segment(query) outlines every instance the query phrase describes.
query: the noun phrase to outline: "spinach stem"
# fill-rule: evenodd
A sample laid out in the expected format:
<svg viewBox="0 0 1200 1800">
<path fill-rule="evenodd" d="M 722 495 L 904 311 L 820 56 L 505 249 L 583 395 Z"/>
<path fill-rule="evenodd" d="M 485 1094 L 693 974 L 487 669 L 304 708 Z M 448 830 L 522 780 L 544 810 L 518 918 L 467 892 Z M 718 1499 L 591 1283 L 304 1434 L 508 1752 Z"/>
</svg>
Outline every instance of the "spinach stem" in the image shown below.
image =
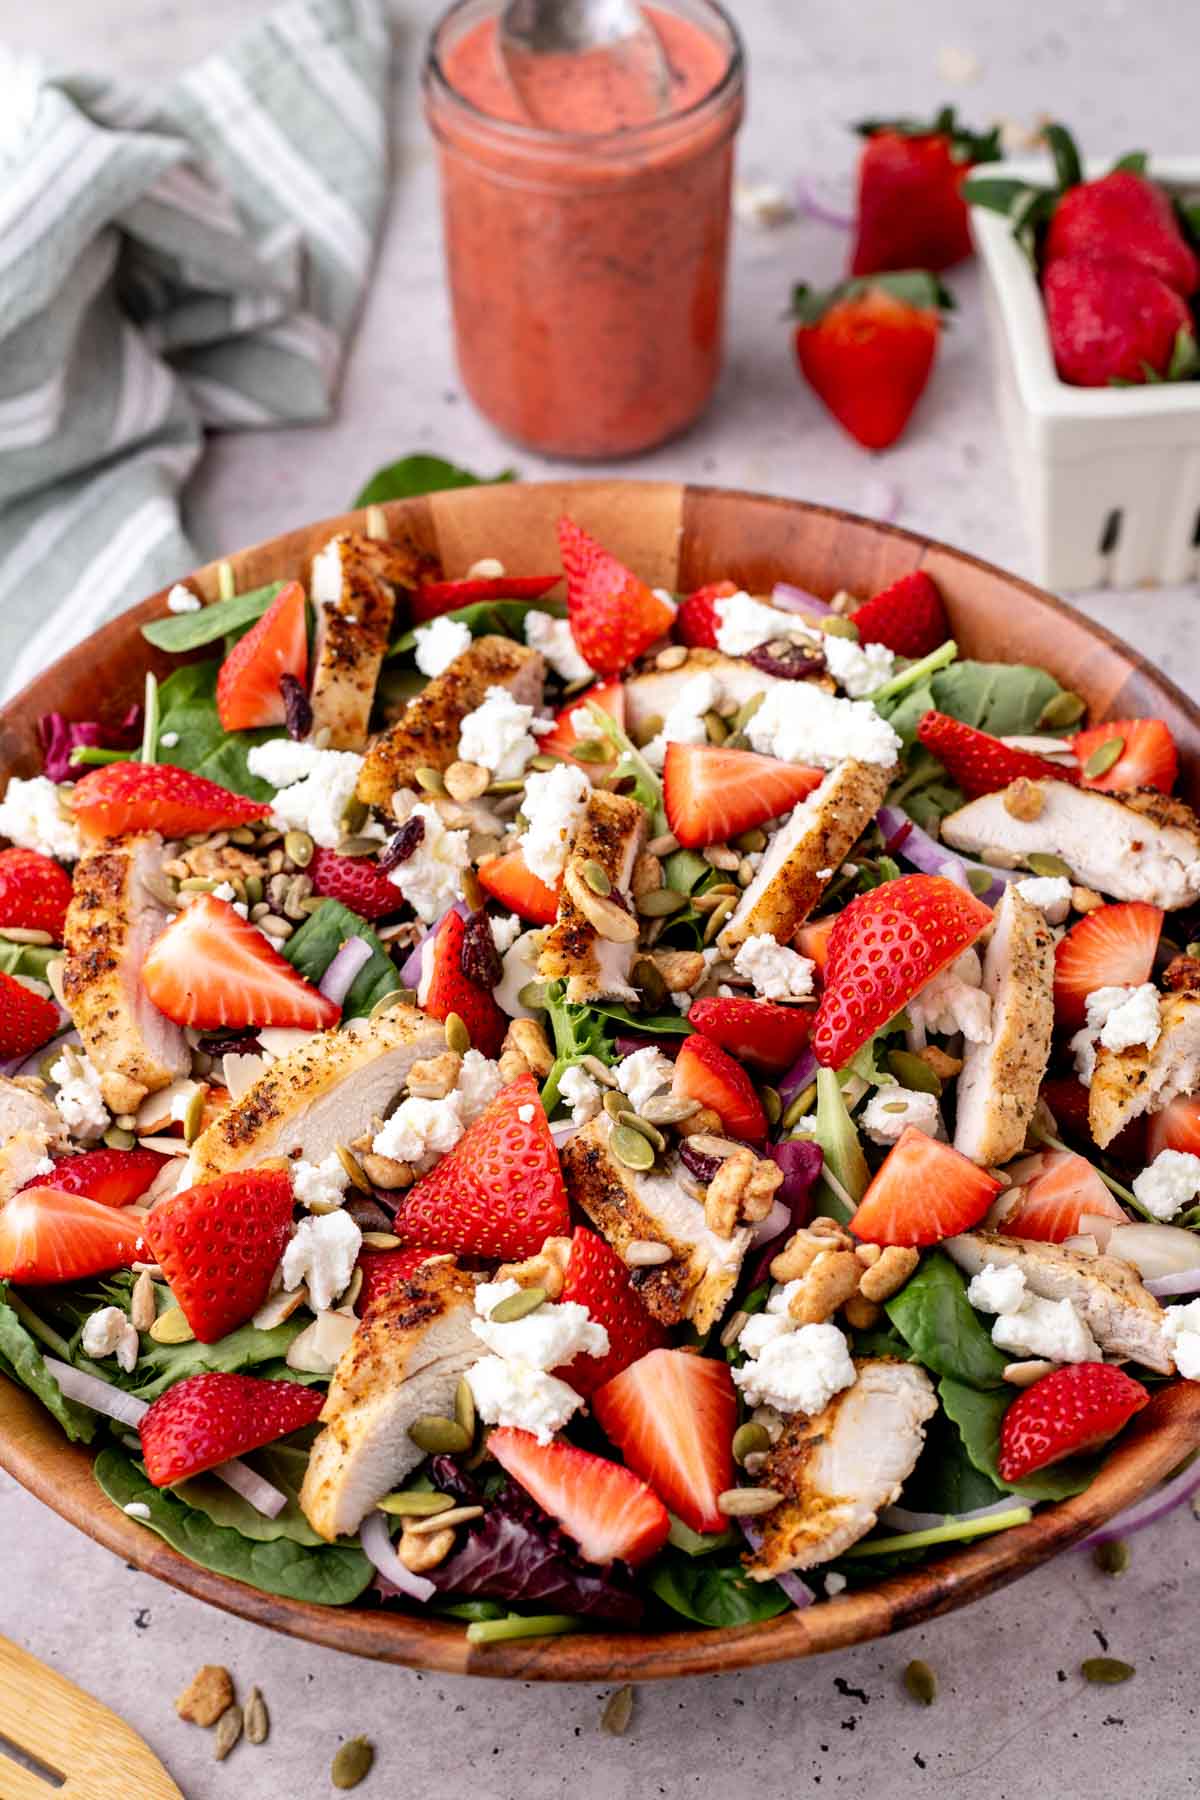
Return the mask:
<svg viewBox="0 0 1200 1800">
<path fill-rule="evenodd" d="M 510 1614 L 507 1618 L 475 1621 L 467 1626 L 466 1637 L 471 1644 L 482 1644 L 533 1637 L 560 1635 L 578 1630 L 581 1622 L 576 1616 L 559 1614 L 538 1615 L 526 1617 Z"/>
<path fill-rule="evenodd" d="M 148 671 L 145 678 L 144 723 L 140 759 L 143 764 L 154 764 L 157 759 L 157 753 L 160 715 L 158 683 L 154 674 Z"/>
<path fill-rule="evenodd" d="M 958 653 L 956 641 L 950 638 L 937 649 L 913 663 L 864 698 L 877 706 L 880 701 L 889 699 L 920 682 L 926 675 L 934 673 L 954 661 Z"/>
<path fill-rule="evenodd" d="M 941 1526 L 867 1541 L 856 1545 L 842 1554 L 847 1558 L 857 1558 L 888 1554 L 946 1543 L 965 1541 L 975 1537 L 1009 1529 L 1030 1522 L 1033 1510 L 1027 1505 L 1019 1505 L 1004 1511 L 973 1519 L 948 1520 Z"/>
<path fill-rule="evenodd" d="M 34 1312 L 23 1298 L 10 1288 L 6 1296 L 6 1302 L 29 1332 L 63 1361 L 70 1361 L 69 1343 Z"/>
<path fill-rule="evenodd" d="M 70 761 L 73 766 L 102 766 L 118 762 L 134 760 L 134 752 L 111 750 L 93 746 L 84 746 L 76 745 L 70 753 Z"/>
</svg>

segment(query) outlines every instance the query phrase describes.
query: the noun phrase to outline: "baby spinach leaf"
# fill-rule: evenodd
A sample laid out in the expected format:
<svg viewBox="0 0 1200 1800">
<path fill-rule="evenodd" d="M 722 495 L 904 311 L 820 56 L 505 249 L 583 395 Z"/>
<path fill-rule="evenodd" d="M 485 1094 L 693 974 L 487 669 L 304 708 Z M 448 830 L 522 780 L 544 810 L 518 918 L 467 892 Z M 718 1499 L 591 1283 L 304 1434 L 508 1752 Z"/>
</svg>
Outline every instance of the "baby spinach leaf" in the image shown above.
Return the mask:
<svg viewBox="0 0 1200 1800">
<path fill-rule="evenodd" d="M 210 1345 L 192 1340 L 181 1344 L 161 1344 L 143 1338 L 144 1348 L 132 1377 L 113 1376 L 107 1363 L 105 1373 L 142 1399 L 151 1401 L 179 1380 L 203 1372 L 237 1372 L 251 1370 L 262 1373 L 261 1365 L 283 1358 L 293 1339 L 305 1325 L 305 1317 L 294 1316 L 266 1332 L 246 1324 Z M 296 1378 L 291 1370 L 285 1373 Z"/>
<path fill-rule="evenodd" d="M 62 950 L 55 946 L 27 945 L 0 940 L 0 970 L 6 974 L 26 976 L 42 981 L 46 979 L 45 971 L 49 962 L 62 955 Z"/>
<path fill-rule="evenodd" d="M 714 877 L 715 871 L 697 851 L 681 848 L 668 855 L 663 862 L 664 884 L 679 893 L 692 893 L 706 877 Z"/>
<path fill-rule="evenodd" d="M 901 1504 L 914 1510 L 960 1516 L 992 1504 L 1004 1497 L 1003 1492 L 988 1475 L 977 1469 L 969 1459 L 957 1429 L 944 1411 L 940 1411 L 929 1421 L 924 1447 L 916 1467 L 903 1488 Z"/>
<path fill-rule="evenodd" d="M 227 733 L 221 725 L 216 706 L 216 682 L 220 663 L 214 660 L 187 665 L 173 672 L 159 687 L 160 716 L 157 755 L 159 761 L 187 769 L 251 799 L 270 801 L 276 790 L 250 772 L 247 759 L 251 747 L 283 735 L 275 728 Z M 176 738 L 175 743 L 163 743 L 164 736 Z"/>
<path fill-rule="evenodd" d="M 508 482 L 516 479 L 518 471 L 507 469 L 493 477 L 480 477 L 460 466 L 436 456 L 414 453 L 378 469 L 362 489 L 353 503 L 355 508 L 451 489 Z"/>
<path fill-rule="evenodd" d="M 980 1389 L 1000 1389 L 1003 1385 L 1003 1370 L 1010 1359 L 996 1349 L 977 1315 L 967 1300 L 965 1279 L 954 1263 L 943 1253 L 935 1251 L 926 1256 L 907 1284 L 884 1305 L 893 1326 L 911 1347 L 917 1360 L 935 1373 Z"/>
<path fill-rule="evenodd" d="M 133 1501 L 147 1508 L 150 1516 L 143 1522 L 193 1562 L 271 1594 L 327 1605 L 346 1605 L 358 1597 L 372 1581 L 375 1570 L 361 1550 L 342 1544 L 313 1547 L 283 1536 L 266 1542 L 248 1538 L 232 1527 L 216 1524 L 203 1512 L 182 1502 L 174 1493 L 155 1488 L 132 1459 L 116 1447 L 105 1448 L 97 1457 L 93 1469 L 99 1487 L 114 1503 L 123 1508 Z"/>
<path fill-rule="evenodd" d="M 566 617 L 566 602 L 539 598 L 534 600 L 500 599 L 480 601 L 451 611 L 441 616 L 466 624 L 474 637 L 492 634 L 512 637 L 524 641 L 523 622 L 526 614 L 534 610 L 549 613 L 559 618 Z M 416 646 L 416 628 L 401 635 L 389 648 L 388 657 L 410 653 Z"/>
<path fill-rule="evenodd" d="M 929 683 L 936 709 L 994 736 L 1035 734 L 1039 729 L 1039 721 L 1047 704 L 1063 691 L 1057 681 L 1044 669 L 1018 664 L 986 663 L 967 660 L 936 673 Z"/>
<path fill-rule="evenodd" d="M 793 1603 L 775 1581 L 759 1582 L 750 1579 L 738 1558 L 697 1557 L 682 1551 L 669 1550 L 660 1557 L 649 1574 L 648 1585 L 657 1598 L 673 1611 L 698 1624 L 725 1629 L 769 1619 L 789 1609 Z"/>
<path fill-rule="evenodd" d="M 196 611 L 168 615 L 142 626 L 142 635 L 155 647 L 171 653 L 182 653 L 213 643 L 231 633 L 239 633 L 263 615 L 284 584 L 281 580 L 202 607 Z"/>
<path fill-rule="evenodd" d="M 40 1348 L 11 1305 L 7 1303 L 8 1287 L 0 1282 L 0 1361 L 18 1382 L 34 1394 L 61 1425 L 68 1438 L 74 1442 L 91 1442 L 96 1429 L 97 1417 L 89 1409 L 67 1399 L 45 1364 Z"/>
<path fill-rule="evenodd" d="M 664 1014 L 643 1015 L 633 1013 L 618 1003 L 602 1002 L 595 1005 L 594 1010 L 629 1032 L 650 1036 L 679 1035 L 689 1035 L 693 1029 L 682 1015 L 674 1011 Z"/>
<path fill-rule="evenodd" d="M 1103 1458 L 1097 1456 L 1073 1459 L 1052 1465 L 1017 1484 L 1006 1483 L 999 1474 L 998 1459 L 1001 1428 L 1005 1413 L 1015 1394 L 1010 1388 L 983 1391 L 944 1375 L 938 1389 L 944 1409 L 956 1427 L 968 1459 L 977 1471 L 984 1475 L 1002 1492 L 1011 1492 L 1032 1503 L 1065 1499 L 1084 1490 L 1093 1479 Z"/>
<path fill-rule="evenodd" d="M 213 1525 L 235 1529 L 242 1537 L 264 1543 L 285 1537 L 298 1544 L 319 1547 L 324 1541 L 308 1522 L 299 1505 L 298 1496 L 308 1459 L 308 1451 L 281 1444 L 249 1454 L 244 1460 L 287 1495 L 287 1505 L 272 1519 L 254 1509 L 247 1500 L 209 1473 L 176 1484 L 172 1492 L 187 1505 L 204 1514 Z"/>
<path fill-rule="evenodd" d="M 352 936 L 361 937 L 373 952 L 354 980 L 343 1004 L 343 1019 L 369 1014 L 378 1001 L 401 986 L 399 972 L 382 943 L 365 920 L 337 900 L 327 898 L 310 915 L 294 934 L 281 946 L 282 954 L 311 982 L 318 984 L 343 943 Z"/>
</svg>

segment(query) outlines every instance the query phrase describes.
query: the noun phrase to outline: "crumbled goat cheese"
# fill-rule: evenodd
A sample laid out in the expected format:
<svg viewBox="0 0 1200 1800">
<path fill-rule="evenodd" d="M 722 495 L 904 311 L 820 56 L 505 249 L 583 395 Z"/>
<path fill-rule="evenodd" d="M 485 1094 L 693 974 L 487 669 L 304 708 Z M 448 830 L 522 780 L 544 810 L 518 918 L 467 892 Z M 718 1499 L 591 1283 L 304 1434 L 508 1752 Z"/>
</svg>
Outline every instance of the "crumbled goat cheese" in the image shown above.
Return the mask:
<svg viewBox="0 0 1200 1800">
<path fill-rule="evenodd" d="M 847 1588 L 847 1578 L 836 1571 L 831 1571 L 823 1577 L 823 1584 L 826 1597 L 832 1599 L 841 1594 Z"/>
<path fill-rule="evenodd" d="M 1200 1156 L 1165 1148 L 1134 1180 L 1131 1188 L 1137 1200 L 1157 1219 L 1167 1221 L 1200 1196 Z"/>
<path fill-rule="evenodd" d="M 344 814 L 354 795 L 363 758 L 352 752 L 323 749 L 281 737 L 250 748 L 247 761 L 250 771 L 276 788 L 272 820 L 277 828 L 305 830 L 322 848 L 335 849 L 345 835 Z"/>
<path fill-rule="evenodd" d="M 585 1124 L 598 1115 L 601 1109 L 602 1097 L 599 1083 L 583 1068 L 576 1063 L 565 1070 L 559 1084 L 560 1099 L 571 1109 L 572 1123 L 579 1127 Z"/>
<path fill-rule="evenodd" d="M 487 768 L 498 780 L 515 780 L 523 775 L 530 758 L 537 750 L 533 707 L 519 703 L 506 687 L 493 686 L 488 688 L 481 705 L 465 716 L 461 722 L 458 752 L 459 759 Z"/>
<path fill-rule="evenodd" d="M 503 956 L 521 933 L 523 927 L 521 918 L 514 913 L 506 916 L 489 916 L 489 923 L 494 944 L 499 955 Z"/>
<path fill-rule="evenodd" d="M 1093 1018 L 1104 1012 L 1099 1034 L 1100 1044 L 1118 1053 L 1133 1046 L 1154 1047 L 1161 1033 L 1158 991 L 1150 982 L 1133 987 L 1119 989 L 1103 988 L 1087 996 L 1087 1014 L 1089 1026 L 1093 1026 Z"/>
<path fill-rule="evenodd" d="M 827 668 L 838 684 L 852 699 L 861 699 L 883 685 L 893 675 L 895 654 L 882 644 L 861 645 L 852 639 L 833 635 L 824 635 L 822 645 Z"/>
<path fill-rule="evenodd" d="M 318 1313 L 328 1310 L 349 1284 L 361 1246 L 362 1234 L 354 1219 L 342 1209 L 325 1214 L 308 1216 L 300 1220 L 284 1252 L 281 1266 L 283 1286 L 290 1291 L 306 1283 L 312 1309 Z"/>
<path fill-rule="evenodd" d="M 1056 925 L 1064 922 L 1070 909 L 1071 883 L 1067 877 L 1030 877 L 1016 883 L 1016 890 L 1021 897 L 1040 910 L 1049 924 Z"/>
<path fill-rule="evenodd" d="M 180 734 L 175 731 L 167 731 L 161 733 L 159 737 L 159 745 L 163 748 L 171 749 L 177 746 L 180 740 Z"/>
<path fill-rule="evenodd" d="M 750 981 L 757 993 L 767 999 L 807 998 L 812 995 L 815 963 L 789 947 L 780 945 L 772 935 L 763 933 L 749 936 L 738 949 L 734 959 L 734 971 Z"/>
<path fill-rule="evenodd" d="M 521 847 L 527 867 L 539 879 L 552 888 L 556 886 L 563 872 L 571 842 L 583 819 L 591 792 L 591 783 L 581 770 L 569 764 L 562 764 L 549 771 L 530 775 L 526 782 L 522 809 L 530 824 L 521 841 Z"/>
<path fill-rule="evenodd" d="M 1173 1347 L 1176 1366 L 1179 1374 L 1189 1380 L 1200 1380 L 1200 1298 L 1186 1303 L 1165 1308 L 1162 1321 L 1164 1333 Z"/>
<path fill-rule="evenodd" d="M 504 1084 L 497 1064 L 475 1049 L 468 1049 L 464 1054 L 454 1095 L 458 1104 L 458 1113 L 465 1128 L 475 1121 L 499 1094 Z"/>
<path fill-rule="evenodd" d="M 518 1119 L 522 1122 L 527 1124 L 532 1122 L 536 1109 L 534 1103 L 527 1103 L 519 1106 L 517 1110 Z"/>
<path fill-rule="evenodd" d="M 907 1003 L 906 1009 L 913 1026 L 941 1034 L 961 1032 L 969 1042 L 987 1043 L 991 1036 L 991 998 L 982 987 L 982 968 L 977 953 L 970 948 L 938 974 Z"/>
<path fill-rule="evenodd" d="M 642 755 L 652 768 L 660 770 L 664 764 L 667 744 L 672 742 L 697 745 L 707 742 L 707 730 L 704 715 L 718 706 L 722 695 L 721 683 L 715 676 L 703 670 L 685 682 L 666 714 L 660 731 L 643 748 Z"/>
<path fill-rule="evenodd" d="M 870 702 L 838 698 L 811 683 L 783 682 L 772 688 L 744 729 L 754 750 L 784 760 L 830 769 L 846 758 L 887 767 L 896 762 L 902 747 L 901 739 Z"/>
<path fill-rule="evenodd" d="M 81 836 L 73 820 L 64 814 L 59 802 L 59 790 L 48 777 L 38 776 L 28 779 L 13 776 L 0 803 L 0 836 L 6 837 L 15 847 L 34 850 L 48 856 L 66 861 L 78 860 L 83 853 Z"/>
<path fill-rule="evenodd" d="M 1000 1315 L 1011 1314 L 1020 1310 L 1027 1298 L 1026 1279 L 1023 1271 L 1017 1266 L 1004 1267 L 989 1262 L 969 1281 L 967 1296 L 970 1305 L 982 1311 Z"/>
<path fill-rule="evenodd" d="M 523 626 L 526 645 L 541 653 L 549 667 L 566 683 L 584 680 L 593 674 L 592 668 L 580 654 L 575 643 L 569 619 L 559 619 L 548 613 L 532 609 L 525 614 Z"/>
<path fill-rule="evenodd" d="M 431 679 L 440 676 L 456 658 L 469 648 L 473 640 L 471 631 L 466 624 L 443 615 L 416 630 L 415 662 L 419 671 Z"/>
<path fill-rule="evenodd" d="M 173 614 L 186 614 L 196 612 L 202 609 L 202 600 L 182 584 L 177 582 L 171 588 L 168 594 L 166 603 L 169 612 Z"/>
<path fill-rule="evenodd" d="M 65 1056 L 55 1061 L 50 1068 L 50 1080 L 58 1084 L 55 1104 L 61 1118 L 72 1135 L 84 1141 L 96 1140 L 107 1130 L 111 1116 L 102 1098 L 99 1074 L 88 1057 L 77 1053 L 79 1074 L 75 1074 Z"/>
<path fill-rule="evenodd" d="M 471 1329 L 493 1354 L 540 1371 L 551 1371 L 565 1366 L 578 1354 L 605 1356 L 610 1348 L 607 1328 L 591 1320 L 586 1306 L 576 1302 L 546 1303 L 517 1320 L 499 1324 L 491 1319 L 491 1312 L 504 1300 L 521 1291 L 518 1283 L 512 1280 L 480 1284 L 474 1299 L 476 1315 Z"/>
<path fill-rule="evenodd" d="M 542 1444 L 547 1444 L 583 1404 L 582 1397 L 564 1381 L 522 1362 L 492 1355 L 481 1358 L 465 1372 L 479 1418 L 487 1424 L 513 1427 L 530 1432 Z"/>
<path fill-rule="evenodd" d="M 430 924 L 447 910 L 461 894 L 463 873 L 470 861 L 469 831 L 447 829 L 433 804 L 419 802 L 412 807 L 408 817 L 422 819 L 424 826 L 423 836 L 412 855 L 404 862 L 388 872 L 388 878 L 401 892 L 404 898 L 425 923 Z"/>
<path fill-rule="evenodd" d="M 811 1417 L 823 1411 L 835 1394 L 852 1385 L 857 1377 L 845 1335 L 833 1324 L 805 1324 L 769 1336 L 757 1354 L 732 1371 L 734 1381 L 750 1406 L 768 1405 L 783 1413 L 801 1412 Z M 744 1348 L 745 1330 L 738 1343 Z"/>
<path fill-rule="evenodd" d="M 614 1067 L 613 1072 L 620 1088 L 630 1100 L 635 1113 L 640 1113 L 648 1100 L 659 1093 L 674 1080 L 674 1064 L 654 1046 L 648 1046 L 627 1056 Z"/>
<path fill-rule="evenodd" d="M 248 908 L 247 904 L 238 900 L 236 891 L 230 882 L 226 881 L 218 884 L 212 891 L 212 897 L 230 903 L 236 913 L 244 919 L 248 918 Z"/>
<path fill-rule="evenodd" d="M 1071 1037 L 1068 1047 L 1072 1051 L 1076 1074 L 1082 1085 L 1090 1087 L 1094 1074 L 1097 1055 L 1096 1041 L 1093 1033 L 1085 1026 Z"/>
<path fill-rule="evenodd" d="M 716 637 L 718 650 L 729 656 L 745 656 L 763 644 L 776 639 L 794 637 L 816 645 L 822 641 L 820 635 L 808 628 L 798 616 L 761 602 L 743 591 L 717 599 L 713 609 L 717 620 Z"/>
<path fill-rule="evenodd" d="M 889 1084 L 878 1088 L 870 1097 L 859 1118 L 859 1122 L 873 1143 L 884 1145 L 894 1143 L 909 1125 L 936 1139 L 941 1133 L 941 1121 L 937 1097 L 931 1093 L 906 1089 L 902 1086 Z"/>
<path fill-rule="evenodd" d="M 336 1152 L 331 1152 L 319 1165 L 299 1159 L 291 1167 L 293 1194 L 298 1203 L 311 1210 L 329 1211 L 342 1205 L 349 1179 L 347 1172 Z"/>
<path fill-rule="evenodd" d="M 1069 1298 L 1053 1301 L 1037 1296 L 1028 1296 L 1017 1311 L 997 1316 L 992 1327 L 992 1340 L 995 1347 L 1020 1357 L 1041 1358 L 1061 1363 L 1074 1363 L 1101 1359 L 1101 1353 L 1084 1319 Z"/>
<path fill-rule="evenodd" d="M 108 1306 L 91 1313 L 84 1322 L 81 1338 L 81 1346 L 85 1355 L 96 1360 L 114 1355 L 121 1370 L 131 1373 L 136 1365 L 140 1346 L 139 1334 L 124 1310 L 116 1306 Z"/>
<path fill-rule="evenodd" d="M 454 1147 L 464 1133 L 460 1099 L 456 1091 L 442 1098 L 433 1099 L 416 1096 L 407 1096 L 383 1125 L 372 1141 L 372 1149 L 375 1154 L 412 1165 L 420 1171 L 432 1166 L 435 1161 Z"/>
</svg>

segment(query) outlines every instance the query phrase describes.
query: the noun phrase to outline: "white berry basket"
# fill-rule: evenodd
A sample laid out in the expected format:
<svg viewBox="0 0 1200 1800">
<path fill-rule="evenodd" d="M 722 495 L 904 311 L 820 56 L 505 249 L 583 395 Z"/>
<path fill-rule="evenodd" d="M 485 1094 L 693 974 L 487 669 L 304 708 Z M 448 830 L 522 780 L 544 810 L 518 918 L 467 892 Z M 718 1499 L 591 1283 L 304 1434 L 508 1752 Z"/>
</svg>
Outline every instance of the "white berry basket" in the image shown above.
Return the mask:
<svg viewBox="0 0 1200 1800">
<path fill-rule="evenodd" d="M 1066 385 L 1056 373 L 1037 276 L 1003 215 L 976 205 L 970 215 L 984 270 L 997 394 L 1032 543 L 1034 580 L 1058 590 L 1183 583 L 1200 574 L 1200 382 L 1094 389 Z M 1153 176 L 1171 191 L 1200 190 L 1200 158 L 1164 158 L 1152 165 Z M 981 166 L 972 176 L 1016 178 L 1054 185 L 1050 161 L 1036 159 Z M 1100 158 L 1084 165 L 1088 178 L 1104 174 L 1112 163 Z"/>
</svg>

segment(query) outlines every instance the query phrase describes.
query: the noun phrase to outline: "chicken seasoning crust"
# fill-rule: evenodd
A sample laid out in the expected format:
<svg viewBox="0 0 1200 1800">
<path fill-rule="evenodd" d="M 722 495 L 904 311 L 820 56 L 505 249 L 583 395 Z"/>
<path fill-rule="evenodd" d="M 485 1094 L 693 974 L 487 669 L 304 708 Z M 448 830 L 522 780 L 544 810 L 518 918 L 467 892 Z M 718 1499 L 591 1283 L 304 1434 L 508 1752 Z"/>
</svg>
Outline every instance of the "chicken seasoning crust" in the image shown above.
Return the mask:
<svg viewBox="0 0 1200 1800">
<path fill-rule="evenodd" d="M 1162 720 L 1080 723 L 1083 706 L 1044 670 L 961 659 L 936 585 L 919 571 L 877 596 L 750 595 L 728 582 L 669 598 L 564 518 L 558 574 L 512 576 L 491 560 L 450 580 L 411 544 L 340 533 L 295 581 L 209 605 L 177 588 L 150 641 L 226 649 L 149 687 L 141 753 L 104 749 L 101 726 L 0 799 L 0 881 L 11 938 L 0 994 L 0 1330 L 5 1359 L 70 1433 L 95 1442 L 97 1483 L 147 1529 L 270 1593 L 454 1613 L 476 1643 L 569 1628 L 746 1625 L 871 1580 L 881 1554 L 930 1552 L 1027 1521 L 1032 1508 L 1081 1491 L 1159 1379 L 1200 1379 L 1200 824 L 1173 792 L 1178 755 Z M 212 1510 L 205 1473 L 232 1489 Z"/>
</svg>

